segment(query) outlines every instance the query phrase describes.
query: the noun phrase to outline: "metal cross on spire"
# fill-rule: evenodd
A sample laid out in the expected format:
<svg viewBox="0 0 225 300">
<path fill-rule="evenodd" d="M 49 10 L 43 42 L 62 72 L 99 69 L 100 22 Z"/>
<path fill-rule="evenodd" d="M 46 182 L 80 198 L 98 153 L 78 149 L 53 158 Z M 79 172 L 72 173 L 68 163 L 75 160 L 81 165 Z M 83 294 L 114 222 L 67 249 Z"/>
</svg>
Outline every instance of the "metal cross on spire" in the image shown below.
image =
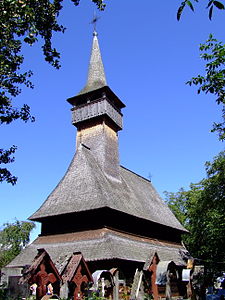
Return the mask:
<svg viewBox="0 0 225 300">
<path fill-rule="evenodd" d="M 96 33 L 96 26 L 97 22 L 100 18 L 101 17 L 97 16 L 95 11 L 94 10 L 94 15 L 93 19 L 90 23 L 93 25 L 94 33 Z"/>
</svg>

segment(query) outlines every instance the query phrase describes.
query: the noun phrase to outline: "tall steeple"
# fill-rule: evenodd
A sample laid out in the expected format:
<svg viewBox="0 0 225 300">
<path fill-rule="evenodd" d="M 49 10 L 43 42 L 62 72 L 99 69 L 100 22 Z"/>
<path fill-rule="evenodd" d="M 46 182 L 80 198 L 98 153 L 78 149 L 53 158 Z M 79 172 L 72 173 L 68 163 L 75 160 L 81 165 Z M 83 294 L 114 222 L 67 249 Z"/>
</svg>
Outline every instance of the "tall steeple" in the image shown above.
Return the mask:
<svg viewBox="0 0 225 300">
<path fill-rule="evenodd" d="M 107 85 L 106 80 L 103 63 L 102 61 L 98 40 L 97 35 L 98 35 L 96 31 L 94 31 L 93 34 L 93 40 L 91 53 L 90 64 L 89 62 L 88 78 L 85 87 L 81 90 L 79 94 L 83 94 L 97 89 L 103 87 Z"/>
<path fill-rule="evenodd" d="M 126 107 L 121 101 L 112 91 L 107 85 L 103 64 L 102 60 L 96 31 L 93 32 L 93 40 L 89 65 L 88 76 L 87 81 L 85 86 L 78 95 L 68 99 L 68 102 L 73 105 L 72 112 L 72 124 L 77 127 L 77 149 L 81 143 L 89 148 L 90 148 L 100 166 L 105 173 L 107 175 L 115 179 L 120 180 L 119 169 L 120 165 L 119 162 L 118 139 L 117 132 L 122 129 L 122 117 L 121 108 Z"/>
</svg>

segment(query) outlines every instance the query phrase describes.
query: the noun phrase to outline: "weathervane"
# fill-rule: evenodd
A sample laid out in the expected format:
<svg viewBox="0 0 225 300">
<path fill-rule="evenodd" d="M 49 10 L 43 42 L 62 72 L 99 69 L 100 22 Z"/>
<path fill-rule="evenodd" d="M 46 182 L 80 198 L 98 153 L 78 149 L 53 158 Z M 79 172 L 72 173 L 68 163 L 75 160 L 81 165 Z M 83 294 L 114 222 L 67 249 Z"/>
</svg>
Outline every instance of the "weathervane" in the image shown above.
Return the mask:
<svg viewBox="0 0 225 300">
<path fill-rule="evenodd" d="M 95 11 L 94 10 L 94 15 L 93 20 L 89 23 L 93 25 L 94 31 L 96 34 L 96 25 L 97 21 L 101 18 L 98 16 L 97 16 Z"/>
</svg>

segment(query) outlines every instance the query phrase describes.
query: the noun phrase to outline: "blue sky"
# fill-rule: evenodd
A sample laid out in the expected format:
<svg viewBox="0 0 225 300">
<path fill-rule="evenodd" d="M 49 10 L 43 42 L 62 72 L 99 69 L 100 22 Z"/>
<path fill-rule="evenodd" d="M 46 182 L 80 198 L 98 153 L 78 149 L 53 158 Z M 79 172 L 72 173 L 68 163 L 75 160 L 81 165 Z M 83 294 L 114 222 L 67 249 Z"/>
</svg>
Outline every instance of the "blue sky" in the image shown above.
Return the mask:
<svg viewBox="0 0 225 300">
<path fill-rule="evenodd" d="M 210 133 L 212 122 L 220 120 L 220 111 L 212 96 L 197 95 L 196 88 L 187 86 L 185 82 L 193 76 L 204 72 L 203 63 L 199 57 L 198 45 L 207 39 L 209 33 L 213 33 L 218 40 L 225 41 L 224 20 L 224 13 L 216 10 L 212 21 L 208 20 L 205 1 L 196 5 L 195 14 L 186 9 L 179 23 L 176 19 L 176 12 L 180 1 L 156 1 L 112 0 L 106 2 L 107 6 L 105 12 L 96 12 L 101 17 L 97 26 L 98 34 L 108 85 L 126 105 L 124 111 L 124 129 L 119 134 L 120 160 L 122 165 L 147 178 L 151 177 L 153 185 L 163 197 L 163 191 L 177 192 L 180 187 L 187 188 L 191 182 L 197 182 L 205 176 L 204 162 L 213 158 L 224 147 L 218 140 L 216 134 Z M 34 75 L 32 79 L 35 86 L 34 90 L 24 89 L 22 94 L 15 100 L 18 105 L 25 103 L 29 104 L 36 119 L 35 123 L 25 124 L 19 121 L 1 128 L 1 147 L 9 147 L 14 144 L 18 146 L 15 163 L 10 166 L 11 171 L 19 178 L 16 187 L 5 183 L 0 185 L 0 197 L 1 203 L 0 224 L 16 220 L 25 220 L 39 207 L 63 176 L 74 154 L 76 130 L 71 124 L 70 104 L 65 100 L 78 93 L 85 84 L 92 41 L 92 27 L 90 23 L 96 6 L 88 0 L 83 0 L 77 8 L 71 2 L 63 0 L 65 5 L 59 21 L 68 28 L 64 34 L 56 34 L 53 38 L 55 46 L 61 53 L 61 70 L 55 70 L 45 62 L 40 51 L 41 44 L 31 47 L 24 47 L 25 60 L 24 69 L 33 69 Z M 40 233 L 38 226 L 31 238 Z"/>
</svg>

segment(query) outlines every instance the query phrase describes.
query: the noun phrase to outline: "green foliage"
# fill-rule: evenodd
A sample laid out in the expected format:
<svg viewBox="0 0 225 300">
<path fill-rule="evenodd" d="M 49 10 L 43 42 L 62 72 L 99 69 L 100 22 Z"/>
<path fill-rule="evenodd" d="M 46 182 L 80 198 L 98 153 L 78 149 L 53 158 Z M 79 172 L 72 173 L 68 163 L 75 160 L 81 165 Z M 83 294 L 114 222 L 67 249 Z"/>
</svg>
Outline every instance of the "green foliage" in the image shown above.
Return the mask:
<svg viewBox="0 0 225 300">
<path fill-rule="evenodd" d="M 89 296 L 84 299 L 87 300 L 103 300 L 107 298 L 100 296 L 99 297 L 99 293 L 94 292 Z"/>
<path fill-rule="evenodd" d="M 6 150 L 2 149 L 0 149 L 0 164 L 6 164 L 11 163 L 14 161 L 14 157 L 11 157 L 11 156 L 16 150 L 16 146 L 13 145 L 10 149 Z M 6 168 L 0 168 L 0 182 L 5 181 L 12 184 L 13 186 L 16 182 L 17 178 L 11 174 L 11 172 Z"/>
<path fill-rule="evenodd" d="M 8 296 L 6 290 L 2 289 L 1 288 L 0 286 L 0 300 L 22 300 L 26 299 L 23 297 L 12 297 Z M 27 299 L 25 300 L 30 300 L 30 298 L 26 298 Z M 34 300 L 33 298 L 32 300 Z"/>
<path fill-rule="evenodd" d="M 195 257 L 203 260 L 208 268 L 214 270 L 220 270 L 224 269 L 225 255 L 224 248 L 225 250 L 225 169 L 225 151 L 223 151 L 211 162 L 206 162 L 206 169 L 207 177 L 198 183 L 196 184 L 191 184 L 190 189 L 186 191 L 182 189 L 176 193 L 166 193 L 167 198 L 166 201 L 172 210 L 182 223 L 191 233 L 183 236 L 184 241 L 191 254 Z"/>
<path fill-rule="evenodd" d="M 21 67 L 24 61 L 24 57 L 21 52 L 23 42 L 32 46 L 39 39 L 43 40 L 42 50 L 46 61 L 56 68 L 60 68 L 60 53 L 52 46 L 52 39 L 53 33 L 58 32 L 64 33 L 65 29 L 62 25 L 58 24 L 58 17 L 61 10 L 63 0 L 9 0 L 1 0 L 0 3 L 0 125 L 5 124 L 9 124 L 13 121 L 19 119 L 25 122 L 30 120 L 34 122 L 34 118 L 31 114 L 29 105 L 25 104 L 21 107 L 16 107 L 12 100 L 21 93 L 21 86 L 33 88 L 30 78 L 33 73 L 29 70 L 21 73 Z M 13 145 L 9 150 L 0 149 L 0 164 L 6 164 L 12 162 L 15 158 L 11 158 L 11 154 L 17 149 Z M 0 168 L 0 182 L 5 181 L 12 184 L 16 183 L 17 178 L 13 176 L 6 168 Z M 103 10 L 105 6 L 102 0 L 91 0 L 97 5 L 98 9 Z M 75 6 L 79 5 L 80 0 L 72 0 Z M 1 159 L 3 154 L 7 159 Z"/>
<path fill-rule="evenodd" d="M 23 248 L 29 243 L 30 239 L 30 234 L 31 230 L 36 226 L 33 222 L 19 221 L 17 220 L 13 223 L 7 223 L 3 225 L 4 227 L 0 232 L 0 268 L 1 268 L 8 264 L 14 257 L 18 255 Z"/>
<path fill-rule="evenodd" d="M 206 62 L 205 69 L 205 75 L 199 75 L 196 77 L 194 77 L 186 84 L 199 86 L 198 93 L 204 92 L 206 94 L 210 93 L 216 96 L 216 103 L 222 107 L 222 121 L 218 123 L 214 123 L 212 131 L 218 133 L 220 141 L 225 139 L 225 68 L 224 70 L 225 64 L 225 45 L 215 39 L 211 34 L 205 44 L 201 44 L 200 47 L 201 54 L 200 57 Z"/>
<path fill-rule="evenodd" d="M 6 299 L 6 283 L 2 283 L 4 284 L 0 284 L 0 300 Z"/>
<path fill-rule="evenodd" d="M 164 192 L 164 194 L 166 198 L 166 202 L 169 207 L 176 217 L 180 222 L 182 224 L 186 227 L 187 225 L 187 211 L 186 207 L 187 203 L 187 196 L 185 190 L 182 188 L 181 188 L 178 193 L 167 192 Z"/>
<path fill-rule="evenodd" d="M 209 10 L 209 14 L 208 15 L 210 20 L 212 19 L 213 11 L 214 7 L 218 8 L 216 9 L 224 10 L 225 8 L 223 3 L 219 1 L 215 0 L 207 0 L 207 4 L 206 8 Z M 181 16 L 183 12 L 184 8 L 188 6 L 192 11 L 194 11 L 194 7 L 191 1 L 189 0 L 185 0 L 181 2 L 181 4 L 178 9 L 177 14 L 177 20 L 180 20 Z M 194 2 L 199 2 L 199 0 L 194 0 Z"/>
</svg>

